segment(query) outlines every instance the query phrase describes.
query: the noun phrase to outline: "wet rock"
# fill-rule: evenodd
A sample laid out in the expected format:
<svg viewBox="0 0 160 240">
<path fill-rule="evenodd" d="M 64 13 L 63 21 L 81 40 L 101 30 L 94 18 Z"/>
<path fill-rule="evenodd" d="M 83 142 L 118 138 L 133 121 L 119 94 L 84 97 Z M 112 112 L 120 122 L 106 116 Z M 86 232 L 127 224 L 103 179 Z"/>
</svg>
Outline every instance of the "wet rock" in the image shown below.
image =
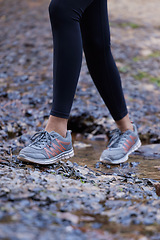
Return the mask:
<svg viewBox="0 0 160 240">
<path fill-rule="evenodd" d="M 77 224 L 79 221 L 79 217 L 75 215 L 68 212 L 63 213 L 57 212 L 57 217 L 62 219 L 63 220 L 67 220 L 75 224 Z"/>
<path fill-rule="evenodd" d="M 1 188 L 0 191 L 0 197 L 6 196 L 10 191 L 10 189 L 6 188 Z"/>
<path fill-rule="evenodd" d="M 123 192 L 118 192 L 117 194 L 116 192 L 115 199 L 117 199 L 125 198 L 125 193 Z"/>
<path fill-rule="evenodd" d="M 0 159 L 0 164 L 8 164 L 8 160 L 7 162 L 5 159 Z"/>
<path fill-rule="evenodd" d="M 23 135 L 19 137 L 19 142 L 24 144 L 29 145 L 26 143 L 29 143 L 30 139 L 30 137 L 25 135 Z"/>
<path fill-rule="evenodd" d="M 75 162 L 72 164 L 77 167 L 78 167 L 78 164 Z"/>
<path fill-rule="evenodd" d="M 32 116 L 32 110 L 28 109 L 27 109 L 25 113 L 25 116 L 28 117 Z"/>
<path fill-rule="evenodd" d="M 15 100 L 20 99 L 20 95 L 18 91 L 14 91 L 12 92 L 10 91 L 9 93 L 9 90 L 7 96 L 9 100 Z"/>
<path fill-rule="evenodd" d="M 111 169 L 111 166 L 107 164 L 104 166 L 109 169 Z"/>
<path fill-rule="evenodd" d="M 140 184 L 138 183 L 142 183 L 144 182 L 140 179 L 135 179 L 135 183 Z"/>
<path fill-rule="evenodd" d="M 160 183 L 155 183 L 157 184 L 154 184 L 155 190 L 156 188 L 156 193 L 160 198 Z"/>
<path fill-rule="evenodd" d="M 96 223 L 96 222 L 92 224 L 92 228 L 96 229 L 100 229 L 102 225 L 101 223 Z"/>
<path fill-rule="evenodd" d="M 75 141 L 73 145 L 75 148 L 80 148 L 78 149 L 83 148 L 90 147 L 93 145 L 84 143 L 76 141 Z"/>
<path fill-rule="evenodd" d="M 153 158 L 160 158 L 160 144 L 152 144 L 148 145 L 145 145 L 140 147 L 136 152 L 136 154 L 146 156 L 144 157 Z"/>
<path fill-rule="evenodd" d="M 23 146 L 29 142 L 29 136 L 35 130 L 41 130 L 44 126 L 49 115 L 48 109 L 50 109 L 52 101 L 52 80 L 51 76 L 52 72 L 52 41 L 48 24 L 48 18 L 45 1 L 7 1 L 1 1 L 2 16 L 1 21 L 2 40 L 0 47 L 2 59 L 0 66 L 1 70 L 0 79 L 0 98 L 1 105 L 0 114 L 1 118 L 0 133 L 1 142 L 0 147 L 1 160 L 0 177 L 0 234 L 2 239 L 15 239 L 24 238 L 28 240 L 41 239 L 60 239 L 77 240 L 94 239 L 98 240 L 107 239 L 128 239 L 132 238 L 144 240 L 149 239 L 160 239 L 159 234 L 160 212 L 159 191 L 156 197 L 154 192 L 159 190 L 154 186 L 155 182 L 149 179 L 139 179 L 136 174 L 137 162 L 126 163 L 119 167 L 106 166 L 107 174 L 103 174 L 103 171 L 89 172 L 89 166 L 83 169 L 76 164 L 64 161 L 51 166 L 41 167 L 28 164 L 23 164 L 16 160 L 16 154 Z M 149 75 L 159 76 L 159 56 L 147 56 L 159 51 L 159 32 L 158 27 L 159 21 L 157 16 L 157 27 L 153 25 L 156 13 L 152 14 L 152 7 L 146 3 L 144 9 L 137 3 L 124 1 L 129 11 L 124 10 L 122 4 L 117 8 L 117 1 L 113 1 L 110 6 L 117 9 L 112 15 L 113 27 L 113 46 L 114 54 L 123 77 L 124 92 L 132 117 L 138 125 L 140 136 L 143 143 L 155 143 L 157 144 L 142 147 L 135 153 L 148 158 L 159 158 L 158 146 L 160 142 L 159 115 L 160 109 L 160 100 L 159 87 L 149 79 Z M 69 128 L 76 132 L 83 133 L 89 138 L 96 141 L 105 140 L 108 130 L 115 127 L 112 119 L 101 98 L 97 93 L 93 82 L 89 75 L 85 59 L 83 57 L 81 76 L 69 122 Z M 117 11 L 122 11 L 124 19 L 130 10 L 136 13 L 138 9 L 142 9 L 141 20 L 142 26 L 136 27 L 127 21 L 123 24 L 116 20 Z M 81 139 L 76 138 L 80 144 L 77 148 L 88 149 Z M 124 226 L 115 225 L 120 223 L 127 226 L 127 233 Z M 139 38 L 135 49 L 135 36 Z M 134 231 L 133 224 L 140 224 Z M 65 215 L 58 215 L 59 211 L 64 211 Z M 159 6 L 154 0 L 152 5 Z M 149 33 L 151 37 L 146 41 Z M 12 64 L 17 61 L 18 65 Z M 138 70 L 142 72 L 139 76 Z"/>
<path fill-rule="evenodd" d="M 154 218 L 152 218 L 146 217 L 145 219 L 144 217 L 143 223 L 146 225 L 150 225 L 154 224 Z"/>
<path fill-rule="evenodd" d="M 145 178 L 143 178 L 143 181 L 146 186 L 154 186 L 154 180 L 149 179 Z"/>
<path fill-rule="evenodd" d="M 122 163 L 119 165 L 123 168 L 129 168 L 129 163 L 128 162 L 126 163 Z"/>
<path fill-rule="evenodd" d="M 93 135 L 93 131 L 91 135 L 90 133 L 87 137 L 87 139 L 89 139 L 95 141 L 107 141 L 107 136 L 104 134 Z"/>
<path fill-rule="evenodd" d="M 57 202 L 57 199 L 56 198 L 53 194 L 49 194 L 49 196 L 48 194 L 46 200 L 49 200 L 49 202 Z"/>
<path fill-rule="evenodd" d="M 85 180 L 86 180 L 88 179 L 79 172 L 80 171 L 75 171 L 74 175 L 78 178 Z"/>
<path fill-rule="evenodd" d="M 24 75 L 20 77 L 20 81 L 24 82 L 28 80 L 29 79 L 27 75 Z"/>
<path fill-rule="evenodd" d="M 101 174 L 97 172 L 96 175 L 97 176 L 101 176 Z"/>
<path fill-rule="evenodd" d="M 68 160 L 66 163 L 67 166 L 72 169 L 73 167 L 73 163 L 72 162 Z"/>
<path fill-rule="evenodd" d="M 131 167 L 136 167 L 141 163 L 137 162 L 132 162 L 130 163 Z"/>
<path fill-rule="evenodd" d="M 99 162 L 95 164 L 95 168 L 100 168 L 100 166 L 101 162 Z"/>
<path fill-rule="evenodd" d="M 63 173 L 63 176 L 68 177 L 72 176 L 71 175 L 71 173 Z"/>
<path fill-rule="evenodd" d="M 9 194 L 8 200 L 9 199 L 11 201 L 19 201 L 24 199 L 33 198 L 35 195 L 35 193 L 33 193 L 27 192 L 29 193 L 25 192 L 27 193 L 23 193 L 13 194 L 14 193 Z"/>
<path fill-rule="evenodd" d="M 1 90 L 0 93 L 0 97 L 7 98 L 8 96 L 8 95 L 7 91 Z"/>
</svg>

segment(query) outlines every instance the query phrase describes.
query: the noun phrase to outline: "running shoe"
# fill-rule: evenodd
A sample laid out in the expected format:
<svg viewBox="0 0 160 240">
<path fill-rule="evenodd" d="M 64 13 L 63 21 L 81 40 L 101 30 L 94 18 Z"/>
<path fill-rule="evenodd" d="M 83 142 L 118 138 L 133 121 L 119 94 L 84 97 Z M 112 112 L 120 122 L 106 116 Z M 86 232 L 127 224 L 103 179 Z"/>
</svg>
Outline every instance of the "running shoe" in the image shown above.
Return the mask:
<svg viewBox="0 0 160 240">
<path fill-rule="evenodd" d="M 22 161 L 36 163 L 44 165 L 45 164 L 52 164 L 59 160 L 63 159 L 67 159 L 74 156 L 74 151 L 72 146 L 72 142 L 71 131 L 69 130 L 67 131 L 66 138 L 63 138 L 61 135 L 54 131 L 50 132 L 50 133 L 44 130 L 34 134 L 30 139 L 31 139 L 31 143 L 20 151 L 18 156 L 17 158 Z"/>
<path fill-rule="evenodd" d="M 118 129 L 114 129 L 113 132 L 113 133 L 107 147 L 102 153 L 100 157 L 100 161 L 104 163 L 111 164 L 119 164 L 124 162 L 128 160 L 128 158 L 129 154 L 130 154 L 136 150 L 141 146 L 141 142 L 138 136 L 137 128 L 135 124 L 133 123 L 132 122 L 134 131 L 128 130 L 123 133 Z"/>
</svg>

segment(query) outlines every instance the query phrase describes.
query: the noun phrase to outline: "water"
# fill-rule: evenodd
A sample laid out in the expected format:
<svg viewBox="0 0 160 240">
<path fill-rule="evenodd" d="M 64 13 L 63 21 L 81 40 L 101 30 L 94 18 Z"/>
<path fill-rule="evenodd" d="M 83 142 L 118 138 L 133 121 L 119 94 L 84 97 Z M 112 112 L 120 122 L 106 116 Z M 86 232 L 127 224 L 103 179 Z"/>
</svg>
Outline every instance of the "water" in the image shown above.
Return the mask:
<svg viewBox="0 0 160 240">
<path fill-rule="evenodd" d="M 76 162 L 80 165 L 84 166 L 85 165 L 90 168 L 97 171 L 107 174 L 118 174 L 123 175 L 128 174 L 134 177 L 135 175 L 140 178 L 148 178 L 156 180 L 160 180 L 160 159 L 156 159 L 146 158 L 144 156 L 140 155 L 136 155 L 134 154 L 130 155 L 128 160 L 126 163 L 118 165 L 110 165 L 98 164 L 100 156 L 102 152 L 106 147 L 106 142 L 104 141 L 95 141 L 87 140 L 82 138 L 77 141 L 74 135 L 73 137 L 73 143 L 75 154 L 75 155 L 71 160 L 72 162 Z M 85 145 L 83 148 L 83 144 L 86 144 L 86 148 Z"/>
</svg>

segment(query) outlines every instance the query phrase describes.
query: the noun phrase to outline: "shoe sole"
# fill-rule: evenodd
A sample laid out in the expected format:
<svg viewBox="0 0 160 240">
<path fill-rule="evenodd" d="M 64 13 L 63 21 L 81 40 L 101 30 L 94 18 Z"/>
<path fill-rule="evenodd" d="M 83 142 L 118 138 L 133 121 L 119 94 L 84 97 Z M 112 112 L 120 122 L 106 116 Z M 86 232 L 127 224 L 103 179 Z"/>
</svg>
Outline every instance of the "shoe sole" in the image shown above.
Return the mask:
<svg viewBox="0 0 160 240">
<path fill-rule="evenodd" d="M 56 156 L 52 158 L 46 159 L 48 160 L 40 159 L 36 159 L 30 158 L 24 155 L 24 154 L 17 157 L 18 159 L 24 162 L 35 163 L 43 165 L 46 165 L 55 163 L 59 160 L 63 160 L 68 159 L 74 156 L 74 152 L 73 147 L 71 150 L 63 152 Z"/>
<path fill-rule="evenodd" d="M 141 142 L 139 138 L 138 140 L 132 147 L 128 152 L 123 158 L 112 161 L 113 160 L 109 160 L 101 159 L 100 157 L 100 161 L 104 163 L 113 164 L 114 165 L 115 164 L 119 164 L 124 162 L 128 160 L 128 156 L 133 152 L 137 150 L 141 145 Z"/>
</svg>

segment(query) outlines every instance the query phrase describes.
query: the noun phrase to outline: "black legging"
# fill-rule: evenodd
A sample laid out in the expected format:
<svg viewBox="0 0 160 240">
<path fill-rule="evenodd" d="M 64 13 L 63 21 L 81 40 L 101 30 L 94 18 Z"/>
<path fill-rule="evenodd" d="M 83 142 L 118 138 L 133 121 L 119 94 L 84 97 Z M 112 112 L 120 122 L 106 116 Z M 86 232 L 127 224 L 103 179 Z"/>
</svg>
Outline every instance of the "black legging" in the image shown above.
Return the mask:
<svg viewBox="0 0 160 240">
<path fill-rule="evenodd" d="M 81 67 L 82 59 L 82 49 L 84 52 L 89 72 L 101 96 L 115 121 L 122 119 L 128 113 L 122 89 L 120 76 L 112 55 L 110 47 L 110 33 L 107 8 L 107 0 L 52 0 L 49 5 L 49 12 L 51 24 L 54 43 L 53 70 L 53 97 L 52 108 L 50 112 L 50 115 L 68 119 L 71 109 L 76 89 Z"/>
</svg>

